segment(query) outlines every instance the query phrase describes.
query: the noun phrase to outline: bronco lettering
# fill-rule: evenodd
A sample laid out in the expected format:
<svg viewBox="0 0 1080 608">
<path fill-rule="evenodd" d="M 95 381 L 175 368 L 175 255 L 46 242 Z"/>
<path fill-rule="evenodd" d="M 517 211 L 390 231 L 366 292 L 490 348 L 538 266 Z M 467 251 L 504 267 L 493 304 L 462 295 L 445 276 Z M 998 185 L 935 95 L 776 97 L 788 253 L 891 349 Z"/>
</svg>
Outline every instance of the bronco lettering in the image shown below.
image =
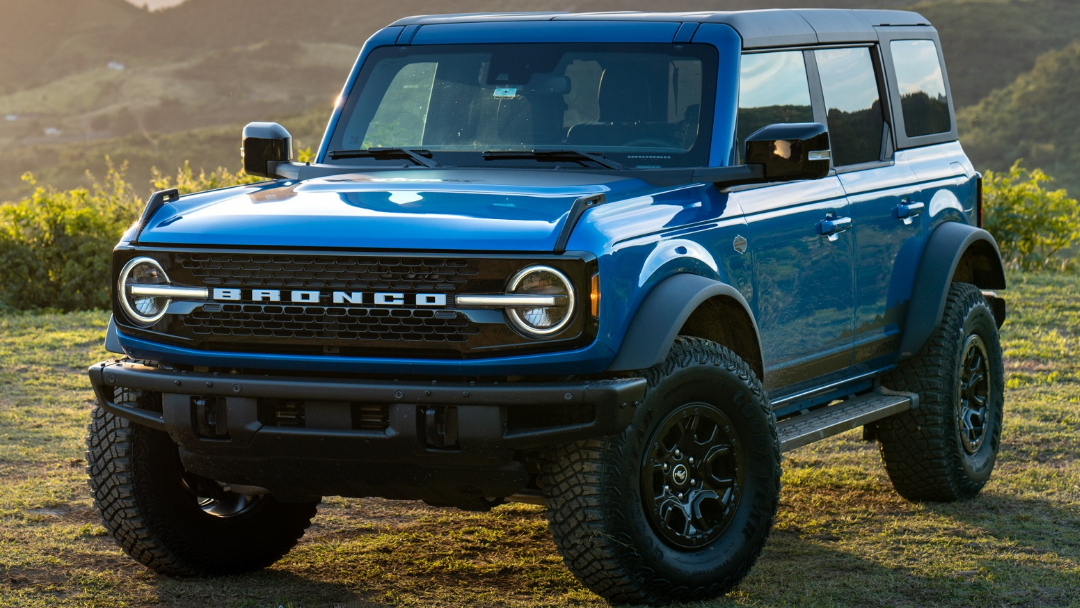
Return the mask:
<svg viewBox="0 0 1080 608">
<path fill-rule="evenodd" d="M 408 294 L 396 292 L 376 292 L 372 293 L 360 292 L 335 291 L 330 294 L 331 303 L 340 304 L 395 306 L 412 305 L 426 307 L 445 307 L 447 303 L 447 294 L 433 293 L 424 293 Z M 303 304 L 319 304 L 324 299 L 324 293 L 317 291 L 290 291 L 259 289 L 246 290 L 225 288 L 214 288 L 213 293 L 213 300 L 224 301 L 289 302 Z M 249 296 L 244 298 L 245 293 Z"/>
</svg>

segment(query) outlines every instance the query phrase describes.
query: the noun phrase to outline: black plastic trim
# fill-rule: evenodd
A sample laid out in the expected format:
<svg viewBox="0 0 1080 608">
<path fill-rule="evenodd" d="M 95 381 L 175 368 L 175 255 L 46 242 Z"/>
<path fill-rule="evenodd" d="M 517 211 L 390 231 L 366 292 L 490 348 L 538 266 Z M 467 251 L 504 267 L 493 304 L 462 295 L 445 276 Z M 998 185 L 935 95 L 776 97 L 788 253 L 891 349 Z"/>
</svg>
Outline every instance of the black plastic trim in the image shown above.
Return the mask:
<svg viewBox="0 0 1080 608">
<path fill-rule="evenodd" d="M 193 431 L 169 423 L 167 414 L 118 405 L 112 397 L 112 387 L 122 387 L 166 395 L 200 395 L 251 400 L 261 398 L 377 403 L 412 407 L 451 406 L 474 408 L 510 408 L 537 406 L 574 406 L 595 408 L 595 417 L 589 422 L 510 432 L 503 427 L 483 439 L 499 449 L 530 449 L 563 442 L 600 437 L 620 432 L 629 424 L 635 409 L 643 399 L 647 383 L 641 378 L 610 380 L 505 383 L 479 383 L 415 382 L 334 378 L 301 378 L 189 372 L 152 367 L 129 361 L 102 362 L 89 368 L 88 374 L 102 407 L 111 413 L 180 438 Z M 290 429 L 276 431 L 311 437 L 366 438 L 390 436 L 394 433 L 324 429 Z M 241 425 L 250 430 L 252 424 L 259 426 L 256 419 Z M 392 455 L 383 454 L 372 459 L 383 460 Z M 190 419 L 179 426 L 190 426 Z"/>
<path fill-rule="evenodd" d="M 733 287 L 699 275 L 682 273 L 666 278 L 653 289 L 639 308 L 626 334 L 618 355 L 607 371 L 625 371 L 646 369 L 663 362 L 686 321 L 701 304 L 714 297 L 725 297 L 736 301 L 745 311 L 752 324 L 760 362 L 760 336 L 756 322 L 748 304 L 740 292 Z"/>
<path fill-rule="evenodd" d="M 569 212 L 554 246 L 554 254 L 562 254 L 565 252 L 567 243 L 572 233 L 582 214 L 587 210 L 593 207 L 601 205 L 606 202 L 606 196 L 603 194 L 579 197 L 575 200 Z"/>
<path fill-rule="evenodd" d="M 178 190 L 174 188 L 155 192 L 149 199 L 139 220 L 137 229 L 131 240 L 133 244 L 138 242 L 139 237 L 149 221 L 157 211 L 161 209 L 165 204 L 178 201 L 180 197 Z"/>
<path fill-rule="evenodd" d="M 994 254 L 988 261 L 990 268 L 989 276 L 984 275 L 974 284 L 983 289 L 1006 289 L 1004 267 L 997 244 L 992 235 L 985 230 L 957 222 L 947 222 L 938 226 L 931 234 L 924 250 L 914 284 L 915 289 L 907 311 L 905 326 L 900 346 L 899 360 L 907 359 L 918 353 L 941 321 L 949 289 L 959 263 L 967 251 L 978 243 L 984 243 L 990 246 Z M 1003 300 L 999 312 L 1004 313 Z"/>
<path fill-rule="evenodd" d="M 111 314 L 106 334 L 104 346 L 106 351 L 117 354 L 125 354 L 119 341 L 115 319 Z"/>
</svg>

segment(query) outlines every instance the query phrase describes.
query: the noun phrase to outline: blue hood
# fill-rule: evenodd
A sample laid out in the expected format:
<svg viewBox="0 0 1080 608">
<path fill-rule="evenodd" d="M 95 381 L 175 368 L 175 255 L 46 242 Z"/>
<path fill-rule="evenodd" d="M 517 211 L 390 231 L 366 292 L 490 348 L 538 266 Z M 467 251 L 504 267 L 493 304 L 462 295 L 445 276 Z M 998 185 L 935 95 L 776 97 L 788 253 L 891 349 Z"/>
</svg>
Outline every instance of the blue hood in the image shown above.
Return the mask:
<svg viewBox="0 0 1080 608">
<path fill-rule="evenodd" d="M 619 198 L 651 188 L 642 181 L 584 172 L 455 169 L 451 170 L 415 170 L 346 174 L 297 182 L 281 181 L 191 195 L 163 207 L 151 219 L 139 238 L 140 245 L 228 245 L 237 246 L 354 248 L 388 250 L 397 249 L 551 252 L 576 198 L 602 193 Z"/>
</svg>

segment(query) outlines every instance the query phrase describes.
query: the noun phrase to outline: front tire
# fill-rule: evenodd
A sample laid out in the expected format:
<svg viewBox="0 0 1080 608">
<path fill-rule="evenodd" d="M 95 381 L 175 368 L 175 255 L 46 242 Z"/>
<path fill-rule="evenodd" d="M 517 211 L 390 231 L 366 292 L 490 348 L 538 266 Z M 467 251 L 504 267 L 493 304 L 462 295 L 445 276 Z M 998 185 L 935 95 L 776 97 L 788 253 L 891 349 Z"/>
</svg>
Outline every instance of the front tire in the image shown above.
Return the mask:
<svg viewBox="0 0 1080 608">
<path fill-rule="evenodd" d="M 86 455 L 94 504 L 105 527 L 125 552 L 154 571 L 175 576 L 223 575 L 246 573 L 269 566 L 287 553 L 301 537 L 315 514 L 318 501 L 301 503 L 281 503 L 270 496 L 251 497 L 224 491 L 215 482 L 192 476 L 184 471 L 176 446 L 166 434 L 113 415 L 96 404 L 88 433 Z M 117 402 L 132 407 L 147 406 L 151 395 L 117 388 Z"/>
<path fill-rule="evenodd" d="M 919 408 L 879 421 L 877 429 L 883 463 L 896 491 L 908 500 L 944 502 L 969 499 L 977 495 L 989 480 L 999 450 L 1003 416 L 1004 372 L 998 332 L 993 314 L 980 290 L 972 284 L 954 283 L 950 289 L 942 319 L 934 334 L 916 357 L 903 363 L 883 381 L 889 388 L 919 393 Z"/>
<path fill-rule="evenodd" d="M 620 435 L 563 446 L 552 453 L 543 468 L 541 481 L 547 500 L 550 529 L 566 564 L 582 583 L 608 600 L 623 603 L 663 603 L 707 599 L 726 593 L 742 580 L 757 559 L 771 530 L 778 504 L 781 468 L 775 422 L 758 379 L 742 359 L 722 346 L 697 338 L 678 338 L 664 363 L 644 373 L 650 386 L 631 426 Z"/>
</svg>

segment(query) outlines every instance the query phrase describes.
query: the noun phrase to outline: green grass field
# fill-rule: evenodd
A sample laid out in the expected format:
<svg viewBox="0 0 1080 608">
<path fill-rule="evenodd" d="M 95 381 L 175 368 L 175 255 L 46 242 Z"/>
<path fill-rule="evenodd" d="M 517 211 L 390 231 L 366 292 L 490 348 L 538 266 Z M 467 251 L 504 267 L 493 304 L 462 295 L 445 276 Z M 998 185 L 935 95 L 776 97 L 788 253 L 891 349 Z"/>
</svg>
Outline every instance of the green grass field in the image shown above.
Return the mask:
<svg viewBox="0 0 1080 608">
<path fill-rule="evenodd" d="M 105 533 L 90 505 L 83 466 L 83 435 L 93 400 L 84 367 L 107 356 L 101 347 L 108 316 L 102 313 L 0 317 L 0 607 L 73 606 L 325 607 L 410 606 L 599 606 L 605 603 L 579 585 L 560 563 L 539 507 L 511 505 L 480 515 L 381 500 L 328 499 L 301 544 L 277 566 L 258 574 L 233 578 L 184 580 L 155 576 L 125 556 Z M 785 458 L 784 486 L 777 526 L 759 563 L 735 593 L 708 606 L 1080 606 L 1080 302 L 1080 276 L 1014 275 L 1008 292 L 1011 316 L 1003 335 L 1008 383 L 1002 452 L 994 477 L 978 499 L 960 504 L 911 504 L 893 493 L 873 444 L 863 443 L 856 431 L 793 452 Z"/>
</svg>

